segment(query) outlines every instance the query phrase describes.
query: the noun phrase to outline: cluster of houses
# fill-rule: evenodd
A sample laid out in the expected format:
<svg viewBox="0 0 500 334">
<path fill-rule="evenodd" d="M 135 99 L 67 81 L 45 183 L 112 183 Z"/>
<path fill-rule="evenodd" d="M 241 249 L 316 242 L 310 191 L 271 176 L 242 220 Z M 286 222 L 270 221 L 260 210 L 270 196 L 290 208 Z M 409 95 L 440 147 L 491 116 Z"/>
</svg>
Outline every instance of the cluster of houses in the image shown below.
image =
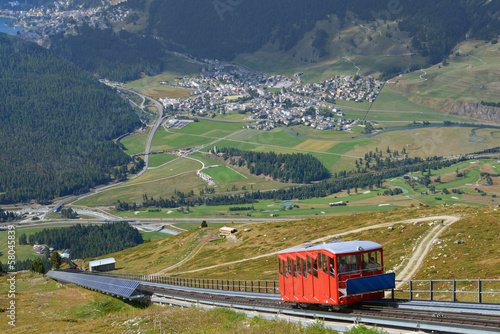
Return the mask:
<svg viewBox="0 0 500 334">
<path fill-rule="evenodd" d="M 328 101 L 332 99 L 336 99 L 359 102 L 364 101 L 373 102 L 378 95 L 382 86 L 382 82 L 377 80 L 370 76 L 364 77 L 345 75 L 337 75 L 326 81 L 319 83 L 310 84 L 310 83 L 300 86 L 295 86 L 290 88 L 291 92 L 301 95 L 314 98 L 321 101 Z"/>
<path fill-rule="evenodd" d="M 33 247 L 33 251 L 37 254 L 43 255 L 47 247 L 50 253 L 54 252 L 54 248 L 50 247 L 50 249 L 48 246 L 44 245 L 35 244 Z M 70 250 L 68 249 L 66 249 L 61 255 L 62 258 L 70 258 Z"/>
<path fill-rule="evenodd" d="M 19 2 L 11 2 L 11 9 L 5 8 L 0 10 L 0 15 L 14 17 L 19 21 L 15 23 L 27 29 L 19 35 L 23 38 L 41 44 L 51 35 L 68 32 L 76 26 L 78 22 L 84 21 L 92 27 L 103 29 L 108 27 L 106 21 L 116 22 L 125 20 L 129 12 L 119 6 L 112 7 L 108 4 L 92 8 L 74 8 L 72 2 L 66 1 L 54 1 L 52 6 L 48 7 L 44 6 L 34 7 L 28 10 L 18 10 Z"/>
<path fill-rule="evenodd" d="M 335 76 L 321 83 L 313 84 L 297 85 L 295 80 L 285 76 L 277 75 L 268 76 L 264 74 L 250 72 L 240 69 L 229 68 L 217 61 L 203 60 L 209 66 L 204 68 L 199 76 L 177 78 L 174 83 L 166 82 L 160 82 L 165 85 L 193 89 L 192 96 L 184 101 L 170 98 L 159 99 L 161 103 L 168 109 L 179 112 L 189 113 L 193 115 L 213 117 L 219 113 L 223 114 L 233 112 L 250 113 L 246 120 L 251 121 L 246 127 L 261 130 L 270 130 L 281 124 L 286 126 L 302 124 L 320 130 L 347 130 L 357 122 L 352 119 L 346 118 L 343 112 L 328 104 L 335 99 L 343 99 L 357 101 L 373 101 L 379 93 L 382 83 L 371 77 Z"/>
</svg>

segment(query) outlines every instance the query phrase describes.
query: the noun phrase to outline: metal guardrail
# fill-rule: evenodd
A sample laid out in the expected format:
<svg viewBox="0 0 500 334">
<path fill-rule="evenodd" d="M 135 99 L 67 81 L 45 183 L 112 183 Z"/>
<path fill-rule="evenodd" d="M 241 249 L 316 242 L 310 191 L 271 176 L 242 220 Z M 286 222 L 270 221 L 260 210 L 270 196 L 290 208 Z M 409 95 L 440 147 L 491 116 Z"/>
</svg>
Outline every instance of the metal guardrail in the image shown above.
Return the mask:
<svg viewBox="0 0 500 334">
<path fill-rule="evenodd" d="M 98 273 L 94 273 L 84 272 L 88 274 L 134 280 L 155 283 L 182 286 L 194 288 L 220 290 L 238 291 L 245 292 L 279 294 L 279 282 L 276 280 L 240 280 L 208 279 L 194 278 L 168 277 L 152 275 L 144 275 L 121 273 L 112 273 L 108 272 Z"/>
<path fill-rule="evenodd" d="M 436 300 L 443 301 L 461 302 L 463 301 L 481 303 L 499 303 L 500 299 L 500 279 L 451 279 L 449 280 L 441 279 L 435 280 L 396 280 L 397 283 L 404 283 L 404 289 L 392 289 L 391 294 L 392 299 L 403 296 L 410 300 L 428 300 L 432 301 Z"/>
<path fill-rule="evenodd" d="M 404 283 L 403 288 L 399 289 L 391 289 L 390 298 L 395 299 L 424 300 L 435 301 L 469 302 L 482 303 L 500 303 L 500 279 L 452 279 L 448 280 L 440 279 L 435 280 L 396 280 L 396 283 Z M 275 280 L 236 280 L 171 277 L 108 272 L 96 273 L 85 272 L 85 273 L 148 282 L 205 289 L 239 291 L 243 292 L 279 294 L 279 281 Z"/>
</svg>

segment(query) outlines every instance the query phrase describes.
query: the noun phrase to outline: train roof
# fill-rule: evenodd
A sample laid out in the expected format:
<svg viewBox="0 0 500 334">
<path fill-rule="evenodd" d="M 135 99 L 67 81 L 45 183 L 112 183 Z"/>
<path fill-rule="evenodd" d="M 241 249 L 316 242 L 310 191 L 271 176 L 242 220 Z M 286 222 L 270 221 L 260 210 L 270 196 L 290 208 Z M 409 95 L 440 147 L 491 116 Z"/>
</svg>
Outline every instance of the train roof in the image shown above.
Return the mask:
<svg viewBox="0 0 500 334">
<path fill-rule="evenodd" d="M 279 252 L 278 254 L 283 254 L 296 252 L 307 251 L 321 250 L 325 250 L 329 251 L 334 254 L 340 254 L 357 252 L 362 251 L 368 251 L 382 248 L 382 245 L 375 242 L 369 241 L 347 241 L 343 242 L 336 242 L 326 243 L 314 245 L 310 247 L 303 246 L 284 250 Z"/>
</svg>

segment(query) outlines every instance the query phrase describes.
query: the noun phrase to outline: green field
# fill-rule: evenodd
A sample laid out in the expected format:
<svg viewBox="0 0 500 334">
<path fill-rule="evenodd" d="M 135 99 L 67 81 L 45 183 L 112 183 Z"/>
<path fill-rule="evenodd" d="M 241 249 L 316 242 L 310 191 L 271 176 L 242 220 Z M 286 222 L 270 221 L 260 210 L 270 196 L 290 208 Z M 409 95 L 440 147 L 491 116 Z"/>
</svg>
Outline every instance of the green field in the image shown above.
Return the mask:
<svg viewBox="0 0 500 334">
<path fill-rule="evenodd" d="M 213 142 L 215 140 L 212 138 L 203 137 L 190 135 L 185 135 L 177 133 L 166 132 L 164 128 L 159 128 L 155 134 L 152 142 L 151 149 L 153 151 L 162 151 L 193 147 L 199 146 Z"/>
<path fill-rule="evenodd" d="M 184 134 L 188 134 L 218 138 L 224 137 L 242 129 L 244 124 L 242 123 L 236 123 L 218 122 L 205 120 L 201 120 L 198 122 L 194 122 L 181 129 L 170 129 L 171 132 L 176 133 Z"/>
<path fill-rule="evenodd" d="M 202 167 L 199 162 L 189 159 L 184 158 L 172 162 L 162 167 L 149 170 L 141 176 L 122 185 L 112 188 L 106 190 L 85 198 L 75 203 L 77 205 L 87 205 L 87 206 L 108 204 L 106 205 L 112 205 L 118 200 L 129 202 L 136 201 L 141 203 L 143 194 L 150 196 L 159 197 L 159 196 L 168 197 L 172 195 L 175 189 L 182 191 L 188 191 L 193 188 L 202 189 L 205 183 L 196 175 L 196 170 Z"/>
<path fill-rule="evenodd" d="M 164 71 L 163 73 L 155 76 L 145 76 L 141 79 L 129 82 L 124 86 L 132 88 L 140 92 L 157 89 L 172 88 L 162 86 L 158 83 L 161 81 L 168 81 L 173 82 L 178 77 L 182 77 L 186 75 L 194 75 L 199 74 L 200 65 L 191 63 L 177 57 L 169 55 L 165 60 L 163 65 Z"/>
<path fill-rule="evenodd" d="M 146 146 L 149 134 L 149 132 L 142 134 L 133 134 L 124 138 L 119 142 L 125 146 L 127 154 L 132 155 L 142 153 L 145 151 Z"/>
<path fill-rule="evenodd" d="M 215 182 L 220 183 L 225 183 L 237 180 L 242 180 L 247 178 L 231 168 L 227 166 L 222 166 L 224 167 L 219 167 L 207 169 L 203 170 L 204 173 L 210 176 L 214 179 Z"/>
<path fill-rule="evenodd" d="M 150 231 L 139 231 L 139 232 L 142 236 L 144 241 L 147 242 L 149 241 L 152 242 L 159 240 L 161 240 L 171 236 L 170 234 L 166 233 L 158 232 L 154 231 L 148 232 Z"/>
<path fill-rule="evenodd" d="M 16 245 L 15 249 L 16 253 L 16 259 L 17 261 L 21 260 L 41 258 L 43 255 L 36 254 L 33 250 L 33 245 L 19 245 L 19 238 L 23 232 L 27 236 L 35 233 L 45 229 L 52 229 L 58 227 L 33 227 L 35 228 L 15 229 Z M 8 246 L 7 240 L 8 232 L 3 230 L 0 234 L 0 260 L 3 264 L 7 263 L 8 250 L 7 246 Z M 64 225 L 60 227 L 65 227 Z"/>
<path fill-rule="evenodd" d="M 162 165 L 179 157 L 176 156 L 171 154 L 151 154 L 153 155 L 149 155 L 149 158 L 148 167 L 157 167 Z"/>
</svg>

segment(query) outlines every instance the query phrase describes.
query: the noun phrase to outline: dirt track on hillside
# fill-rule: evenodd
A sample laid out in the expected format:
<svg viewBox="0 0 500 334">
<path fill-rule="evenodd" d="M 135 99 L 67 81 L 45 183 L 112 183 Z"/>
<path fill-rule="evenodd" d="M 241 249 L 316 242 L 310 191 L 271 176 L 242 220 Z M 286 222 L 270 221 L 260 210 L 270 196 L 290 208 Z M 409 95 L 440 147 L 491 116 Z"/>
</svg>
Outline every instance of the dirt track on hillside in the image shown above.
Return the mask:
<svg viewBox="0 0 500 334">
<path fill-rule="evenodd" d="M 414 252 L 403 267 L 400 272 L 396 273 L 396 280 L 408 280 L 414 275 L 419 268 L 432 247 L 433 241 L 441 235 L 444 230 L 452 224 L 460 219 L 458 216 L 434 216 L 430 217 L 418 218 L 399 221 L 391 222 L 368 226 L 333 235 L 329 235 L 312 241 L 312 243 L 317 243 L 332 239 L 332 238 L 360 232 L 368 230 L 389 227 L 396 224 L 411 224 L 419 222 L 439 221 L 424 237 L 416 247 Z M 279 251 L 269 253 L 253 257 L 235 261 L 223 263 L 202 268 L 181 272 L 182 274 L 202 271 L 219 267 L 226 266 L 270 256 L 277 255 Z M 183 260 L 175 265 L 169 267 L 162 270 L 156 274 L 164 274 L 173 270 L 195 256 L 206 243 L 206 240 L 192 252 Z M 400 283 L 396 286 L 398 287 L 404 283 Z M 440 221 L 443 221 L 442 225 Z"/>
</svg>

